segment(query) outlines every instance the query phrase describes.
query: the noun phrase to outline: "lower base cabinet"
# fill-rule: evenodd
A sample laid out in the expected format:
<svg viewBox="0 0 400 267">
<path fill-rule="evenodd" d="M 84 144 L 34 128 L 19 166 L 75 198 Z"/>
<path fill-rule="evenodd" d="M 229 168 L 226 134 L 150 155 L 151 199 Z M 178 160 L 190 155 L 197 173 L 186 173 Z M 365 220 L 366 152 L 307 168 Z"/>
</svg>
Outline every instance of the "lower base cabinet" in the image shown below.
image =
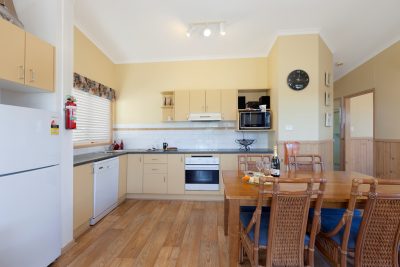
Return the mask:
<svg viewBox="0 0 400 267">
<path fill-rule="evenodd" d="M 144 164 L 143 155 L 139 154 L 129 154 L 128 156 L 127 177 L 127 193 L 143 193 L 143 170 Z"/>
<path fill-rule="evenodd" d="M 170 194 L 184 194 L 185 192 L 185 165 L 184 161 L 185 155 L 183 154 L 171 154 L 169 155 L 168 156 L 168 174 L 167 193 Z"/>
<path fill-rule="evenodd" d="M 127 169 L 128 159 L 128 155 L 123 155 L 119 157 L 119 182 L 118 197 L 119 201 L 121 201 L 125 199 L 127 191 Z"/>
<path fill-rule="evenodd" d="M 93 190 L 94 186 L 93 169 L 93 164 L 87 164 L 75 167 L 74 166 L 73 175 L 73 221 L 74 237 L 80 234 L 80 230 L 89 226 L 89 221 L 93 214 Z"/>
<path fill-rule="evenodd" d="M 154 173 L 145 173 L 143 178 L 143 193 L 156 194 L 166 194 L 167 192 L 167 187 L 166 174 Z"/>
</svg>

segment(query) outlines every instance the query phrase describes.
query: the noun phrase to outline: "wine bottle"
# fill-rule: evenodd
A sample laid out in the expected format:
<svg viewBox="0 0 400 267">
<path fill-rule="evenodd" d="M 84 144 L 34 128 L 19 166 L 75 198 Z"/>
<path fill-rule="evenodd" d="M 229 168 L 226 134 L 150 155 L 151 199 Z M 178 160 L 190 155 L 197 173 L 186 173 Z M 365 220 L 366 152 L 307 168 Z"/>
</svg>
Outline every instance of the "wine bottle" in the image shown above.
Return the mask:
<svg viewBox="0 0 400 267">
<path fill-rule="evenodd" d="M 278 156 L 277 150 L 277 146 L 274 146 L 274 152 L 273 156 L 271 160 L 271 175 L 274 177 L 279 177 L 280 175 L 280 160 Z"/>
</svg>

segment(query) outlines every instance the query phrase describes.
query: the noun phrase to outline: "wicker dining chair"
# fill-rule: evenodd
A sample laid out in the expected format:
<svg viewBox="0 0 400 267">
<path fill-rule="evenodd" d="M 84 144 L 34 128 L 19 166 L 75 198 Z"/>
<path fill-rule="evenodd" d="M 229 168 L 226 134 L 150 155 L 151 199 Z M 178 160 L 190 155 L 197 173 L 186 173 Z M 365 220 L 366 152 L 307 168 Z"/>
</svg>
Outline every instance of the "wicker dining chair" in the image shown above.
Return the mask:
<svg viewBox="0 0 400 267">
<path fill-rule="evenodd" d="M 259 266 L 259 250 L 266 250 L 266 266 L 306 266 L 314 266 L 314 247 L 316 235 L 320 219 L 319 217 L 322 204 L 322 196 L 325 189 L 326 179 L 298 178 L 291 179 L 285 178 L 275 178 L 261 177 L 260 182 L 257 206 L 254 213 L 248 212 L 240 212 L 240 226 L 239 235 L 240 239 L 239 252 L 239 260 L 243 263 L 243 257 L 245 252 L 248 257 L 252 266 Z M 311 231 L 309 235 L 305 234 L 310 203 L 313 197 L 316 197 L 314 217 Z M 291 188 L 294 184 L 306 186 L 306 189 L 294 191 L 281 191 L 280 184 L 290 184 Z M 263 201 L 272 195 L 271 208 L 269 212 L 262 211 Z M 272 187 L 264 184 L 265 182 L 272 182 Z M 319 187 L 315 190 L 314 185 L 319 183 Z"/>
<path fill-rule="evenodd" d="M 289 170 L 292 171 L 299 171 L 303 170 L 312 171 L 324 171 L 325 169 L 324 164 L 320 155 L 312 154 L 300 154 L 296 155 L 292 155 L 288 157 L 288 162 Z"/>
<path fill-rule="evenodd" d="M 400 185 L 400 180 L 369 179 L 353 179 L 351 193 L 347 210 L 339 220 L 334 217 L 321 214 L 321 232 L 317 235 L 316 246 L 328 260 L 337 266 L 345 267 L 347 263 L 347 256 L 348 252 L 355 252 L 354 264 L 356 267 L 361 266 L 369 266 L 390 267 L 394 266 L 398 267 L 400 228 L 400 192 L 389 194 L 378 193 L 379 186 L 387 186 Z M 362 216 L 353 215 L 357 199 L 361 197 L 367 197 L 367 202 Z M 361 190 L 361 186 L 369 185 L 369 191 Z"/>
</svg>

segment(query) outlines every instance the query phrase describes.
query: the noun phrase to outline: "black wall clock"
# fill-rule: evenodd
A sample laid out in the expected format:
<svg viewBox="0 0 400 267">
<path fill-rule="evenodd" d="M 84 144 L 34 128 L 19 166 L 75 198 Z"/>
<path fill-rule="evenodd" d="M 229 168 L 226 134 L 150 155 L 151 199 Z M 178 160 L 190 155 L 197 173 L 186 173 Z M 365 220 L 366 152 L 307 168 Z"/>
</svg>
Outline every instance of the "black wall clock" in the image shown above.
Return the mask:
<svg viewBox="0 0 400 267">
<path fill-rule="evenodd" d="M 288 86 L 292 89 L 296 91 L 299 91 L 305 89 L 309 83 L 309 77 L 307 73 L 303 70 L 294 70 L 288 75 L 287 82 Z"/>
</svg>

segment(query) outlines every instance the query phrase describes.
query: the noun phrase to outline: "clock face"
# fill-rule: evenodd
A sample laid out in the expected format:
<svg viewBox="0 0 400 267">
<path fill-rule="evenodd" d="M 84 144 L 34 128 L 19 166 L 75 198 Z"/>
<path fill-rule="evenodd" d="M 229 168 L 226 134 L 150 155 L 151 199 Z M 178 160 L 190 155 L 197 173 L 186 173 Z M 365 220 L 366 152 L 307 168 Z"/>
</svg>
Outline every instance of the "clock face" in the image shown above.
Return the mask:
<svg viewBox="0 0 400 267">
<path fill-rule="evenodd" d="M 288 86 L 292 89 L 297 91 L 302 90 L 307 87 L 307 86 L 309 82 L 309 77 L 307 73 L 305 71 L 301 70 L 293 70 L 288 76 L 287 80 Z"/>
</svg>

